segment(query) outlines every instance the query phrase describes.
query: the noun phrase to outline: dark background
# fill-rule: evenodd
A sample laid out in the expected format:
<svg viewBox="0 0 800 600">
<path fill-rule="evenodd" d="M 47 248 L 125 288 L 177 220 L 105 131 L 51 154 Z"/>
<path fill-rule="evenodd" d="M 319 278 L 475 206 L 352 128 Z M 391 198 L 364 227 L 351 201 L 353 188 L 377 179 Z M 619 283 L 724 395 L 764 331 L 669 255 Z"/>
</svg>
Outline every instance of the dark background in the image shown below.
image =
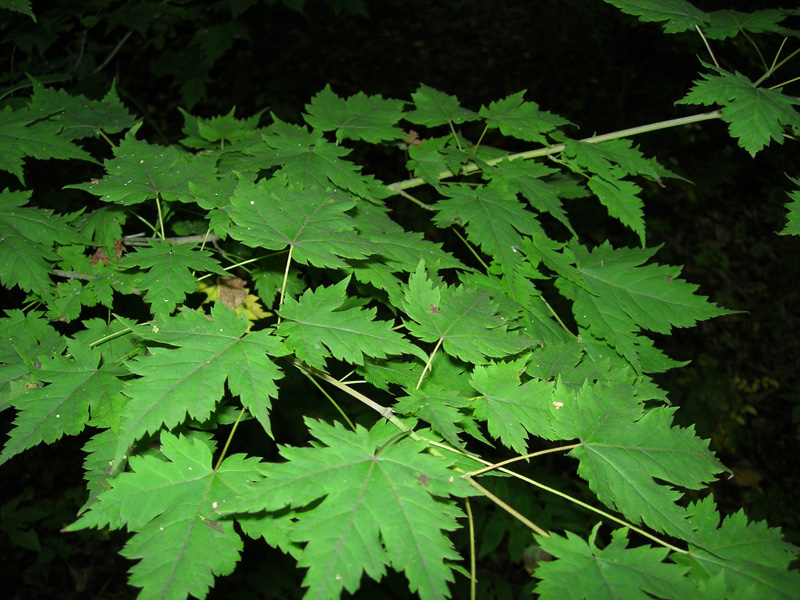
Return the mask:
<svg viewBox="0 0 800 600">
<path fill-rule="evenodd" d="M 42 2 L 34 6 L 39 22 L 1 11 L 0 52 L 9 65 L 1 86 L 23 83 L 26 72 L 74 92 L 101 98 L 115 77 L 122 100 L 146 121 L 141 133 L 153 142 L 174 143 L 183 124 L 178 105 L 203 118 L 226 113 L 234 106 L 240 118 L 266 108 L 284 120 L 299 121 L 305 103 L 328 82 L 340 97 L 360 91 L 407 100 L 421 82 L 455 96 L 470 110 L 526 88 L 527 98 L 575 123 L 569 134 L 582 137 L 709 110 L 673 104 L 684 96 L 708 55 L 698 34 L 663 35 L 658 24 L 642 23 L 597 0 L 519 1 L 515 2 L 391 0 L 369 3 L 363 16 L 358 2 L 308 2 L 302 13 L 277 3 L 136 2 L 124 19 L 118 16 L 121 2 Z M 715 121 L 638 136 L 642 150 L 693 184 L 674 180 L 644 193 L 649 246 L 664 244 L 658 262 L 685 265 L 684 276 L 718 304 L 743 311 L 657 341 L 675 359 L 693 361 L 688 367 L 659 376 L 684 424 L 693 423 L 735 475 L 712 490 L 724 512 L 743 508 L 749 516 L 783 528 L 789 540 L 799 541 L 800 479 L 796 463 L 800 406 L 799 322 L 800 244 L 796 237 L 776 235 L 785 226 L 786 191 L 793 189 L 786 175 L 798 176 L 796 142 L 771 147 L 752 158 L 729 139 L 723 122 Z M 0 577 L 19 598 L 132 598 L 124 584 L 127 562 L 114 554 L 125 540 L 119 535 L 104 540 L 90 532 L 65 536 L 57 533 L 81 504 L 81 439 L 64 439 L 55 446 L 32 449 L 3 467 L 1 500 L 6 525 L 0 545 Z M 219 580 L 213 598 L 291 597 L 299 581 L 278 555 L 270 566 L 241 564 L 233 577 Z M 751 45 L 741 37 L 711 44 L 722 66 L 757 79 L 762 72 Z M 590 233 L 586 242 L 636 243 L 629 233 L 585 215 L 569 213 L 577 230 Z M 7 532 L 22 512 L 21 536 L 30 525 L 38 531 L 42 551 L 27 550 Z M 377 589 L 364 588 L 360 598 L 402 597 L 406 581 L 391 578 Z M 517 570 L 502 574 L 515 598 L 525 586 L 528 576 L 499 559 L 492 568 Z M 698 8 L 753 10 L 762 2 L 697 2 Z M 770 61 L 782 40 L 776 36 L 755 37 Z M 797 76 L 797 64 L 789 64 L 775 81 Z M 387 172 L 380 156 L 364 170 Z M 394 159 L 396 180 L 407 177 L 401 160 Z M 241 6 L 242 14 L 232 21 L 228 6 Z M 227 36 L 212 27 L 233 22 Z M 798 39 L 791 39 L 783 56 L 798 47 Z M 24 89 L 5 99 L 24 101 Z M 72 181 L 86 181 L 88 173 L 74 173 Z M 3 178 L 0 185 L 15 188 L 14 180 Z M 490 591 L 497 598 L 506 593 L 498 587 Z M 796 94 L 800 82 L 784 90 Z M 0 414 L 6 428 L 11 416 Z"/>
</svg>

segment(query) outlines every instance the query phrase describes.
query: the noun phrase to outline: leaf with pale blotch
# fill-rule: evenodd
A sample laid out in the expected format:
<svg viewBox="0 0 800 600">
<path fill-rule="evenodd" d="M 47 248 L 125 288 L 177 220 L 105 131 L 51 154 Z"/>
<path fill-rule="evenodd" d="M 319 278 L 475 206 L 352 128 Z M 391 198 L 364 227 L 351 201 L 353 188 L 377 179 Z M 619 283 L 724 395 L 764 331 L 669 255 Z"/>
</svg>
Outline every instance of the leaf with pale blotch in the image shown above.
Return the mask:
<svg viewBox="0 0 800 600">
<path fill-rule="evenodd" d="M 197 437 L 176 436 L 163 431 L 160 438 L 160 456 L 134 456 L 130 458 L 131 470 L 108 481 L 111 490 L 102 492 L 81 518 L 66 529 L 71 531 L 92 527 L 126 527 L 135 533 L 120 553 L 128 558 L 141 560 L 132 567 L 129 583 L 142 589 L 139 598 L 183 599 L 190 595 L 202 599 L 214 584 L 214 577 L 231 573 L 239 559 L 243 544 L 231 520 L 216 520 L 217 511 L 234 500 L 247 483 L 261 479 L 257 459 L 239 454 L 227 457 L 217 469 L 212 467 L 212 453 L 208 446 Z"/>
<path fill-rule="evenodd" d="M 301 360 L 317 368 L 325 368 L 325 358 L 330 356 L 354 364 L 364 365 L 364 357 L 383 358 L 392 355 L 413 354 L 425 360 L 425 353 L 405 339 L 401 334 L 393 331 L 391 321 L 375 321 L 376 309 L 342 308 L 346 298 L 347 278 L 335 285 L 306 291 L 298 300 L 286 298 L 282 308 L 278 311 L 283 320 L 277 328 L 277 333 L 285 338 L 285 346 Z"/>
</svg>

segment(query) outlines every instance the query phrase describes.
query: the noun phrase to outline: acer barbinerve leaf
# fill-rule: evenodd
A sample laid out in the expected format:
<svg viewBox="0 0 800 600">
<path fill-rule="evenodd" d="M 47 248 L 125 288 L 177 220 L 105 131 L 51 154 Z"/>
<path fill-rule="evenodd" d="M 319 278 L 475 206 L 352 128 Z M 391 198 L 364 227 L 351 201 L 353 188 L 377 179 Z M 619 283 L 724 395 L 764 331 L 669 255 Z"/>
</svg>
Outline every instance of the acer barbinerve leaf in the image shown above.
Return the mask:
<svg viewBox="0 0 800 600">
<path fill-rule="evenodd" d="M 702 80 L 695 81 L 694 87 L 679 103 L 685 104 L 722 105 L 721 117 L 729 126 L 730 135 L 738 140 L 739 146 L 748 151 L 753 156 L 772 141 L 783 143 L 784 127 L 800 128 L 800 115 L 794 107 L 800 104 L 800 99 L 781 93 L 781 88 L 769 89 L 759 87 L 742 74 L 729 72 L 703 62 L 704 66 L 717 74 L 704 73 Z"/>
<path fill-rule="evenodd" d="M 545 212 L 551 215 L 566 227 L 573 237 L 577 236 L 563 208 L 561 201 L 561 195 L 562 191 L 558 185 L 543 178 L 558 172 L 557 170 L 542 164 L 531 161 L 503 161 L 493 166 L 491 177 L 500 179 L 505 182 L 513 189 L 524 196 L 535 210 L 541 213 Z"/>
<path fill-rule="evenodd" d="M 249 482 L 261 479 L 257 459 L 238 454 L 226 458 L 218 468 L 212 468 L 212 452 L 208 445 L 196 437 L 176 436 L 163 431 L 160 437 L 159 456 L 134 456 L 129 459 L 132 472 L 124 473 L 110 481 L 111 489 L 100 494 L 97 500 L 81 518 L 66 529 L 72 531 L 92 527 L 110 526 L 115 529 L 126 527 L 134 534 L 121 552 L 126 557 L 140 560 L 131 570 L 130 584 L 142 588 L 138 599 L 182 600 L 190 595 L 197 598 L 205 597 L 216 576 L 229 574 L 233 571 L 243 545 L 231 522 L 214 520 L 217 511 L 236 498 L 237 492 Z"/>
<path fill-rule="evenodd" d="M 223 150 L 232 143 L 255 138 L 260 139 L 260 135 L 256 129 L 264 110 L 244 119 L 238 119 L 234 116 L 235 106 L 227 114 L 205 119 L 194 116 L 179 108 L 185 120 L 182 132 L 187 136 L 180 142 L 185 146 L 196 149 L 218 149 Z"/>
<path fill-rule="evenodd" d="M 476 366 L 471 376 L 470 383 L 480 395 L 471 402 L 475 417 L 486 422 L 489 433 L 501 441 L 504 446 L 511 448 L 520 454 L 525 454 L 527 450 L 526 438 L 530 434 L 541 437 L 549 437 L 550 405 L 555 385 L 542 380 L 532 379 L 521 384 L 520 375 L 525 372 L 526 360 L 503 363 L 493 362 L 486 366 Z"/>
<path fill-rule="evenodd" d="M 503 273 L 512 283 L 512 299 L 520 300 L 519 296 L 525 296 L 517 289 L 516 280 L 520 275 L 524 258 L 521 251 L 523 236 L 543 232 L 533 212 L 526 210 L 524 205 L 516 199 L 516 192 L 507 184 L 501 181 L 494 180 L 487 185 L 479 189 L 463 184 L 449 184 L 441 186 L 441 191 L 447 198 L 437 201 L 434 208 L 437 212 L 433 222 L 442 227 L 457 225 L 465 229 L 469 241 L 479 245 L 482 251 L 498 263 Z"/>
<path fill-rule="evenodd" d="M 241 163 L 255 171 L 268 168 L 278 167 L 275 175 L 283 177 L 291 184 L 299 184 L 305 188 L 318 187 L 322 189 L 344 189 L 360 197 L 375 200 L 387 197 L 391 193 L 373 177 L 361 173 L 361 167 L 345 159 L 350 150 L 327 141 L 320 130 L 309 131 L 304 127 L 284 123 L 276 120 L 262 136 L 263 143 L 245 148 L 244 152 L 253 158 Z"/>
<path fill-rule="evenodd" d="M 439 125 L 452 124 L 459 124 L 478 119 L 479 115 L 461 107 L 456 97 L 444 93 L 423 84 L 411 95 L 416 108 L 412 111 L 404 113 L 403 118 L 412 123 L 424 125 L 431 127 Z"/>
<path fill-rule="evenodd" d="M 4 149 L 0 154 L 0 170 L 12 173 L 24 186 L 23 158 L 28 157 L 39 159 L 75 159 L 96 162 L 92 156 L 74 143 L 67 136 L 63 135 L 61 125 L 26 109 L 14 110 L 7 106 L 0 110 L 0 145 Z"/>
<path fill-rule="evenodd" d="M 375 144 L 383 141 L 399 139 L 404 133 L 395 125 L 403 116 L 402 112 L 403 104 L 400 100 L 384 99 L 381 95 L 369 96 L 361 92 L 346 99 L 341 98 L 334 94 L 328 83 L 324 89 L 317 93 L 306 107 L 305 121 L 313 128 L 322 131 L 335 131 L 337 142 L 347 139 L 362 140 Z"/>
<path fill-rule="evenodd" d="M 540 563 L 534 574 L 539 580 L 534 591 L 541 600 L 648 600 L 653 598 L 675 600 L 681 600 L 698 597 L 695 588 L 686 576 L 688 571 L 686 567 L 663 561 L 668 555 L 667 549 L 644 546 L 628 548 L 627 529 L 620 529 L 613 532 L 611 542 L 602 549 L 597 546 L 599 523 L 592 529 L 588 542 L 568 531 L 565 537 L 552 533 L 550 538 L 535 536 L 543 550 L 553 556 L 554 560 Z"/>
<path fill-rule="evenodd" d="M 31 192 L 11 192 L 3 189 L 0 193 L 0 282 L 7 287 L 19 286 L 22 290 L 31 291 L 45 298 L 49 298 L 53 294 L 53 283 L 50 277 L 51 264 L 58 259 L 53 246 L 70 243 L 81 244 L 87 241 L 62 217 L 49 210 L 24 206 L 29 201 Z"/>
<path fill-rule="evenodd" d="M 68 343 L 69 357 L 57 354 L 42 363 L 41 368 L 35 371 L 36 379 L 46 385 L 34 388 L 12 399 L 11 403 L 18 412 L 7 442 L 0 456 L 0 465 L 23 451 L 40 443 L 51 443 L 65 435 L 75 435 L 81 432 L 89 421 L 91 411 L 100 411 L 124 385 L 119 377 L 127 375 L 126 369 L 115 363 L 101 363 L 101 352 L 73 340 Z"/>
<path fill-rule="evenodd" d="M 637 346 L 638 342 L 636 334 L 641 328 L 660 333 L 669 333 L 672 327 L 691 327 L 697 322 L 733 312 L 719 307 L 702 296 L 695 294 L 697 287 L 677 278 L 681 270 L 676 267 L 643 264 L 656 250 L 613 249 L 607 242 L 590 251 L 578 244 L 571 244 L 571 250 L 584 282 L 580 285 L 560 278 L 555 283 L 566 296 L 574 300 L 573 309 L 577 323 L 592 336 L 606 341 L 637 370 L 641 370 Z"/>
<path fill-rule="evenodd" d="M 709 25 L 703 28 L 703 35 L 707 38 L 720 40 L 737 36 L 740 32 L 759 33 L 783 33 L 787 31 L 779 24 L 791 13 L 781 9 L 767 9 L 746 13 L 734 10 L 717 10 L 709 13 Z"/>
<path fill-rule="evenodd" d="M 421 233 L 407 230 L 391 219 L 386 208 L 376 206 L 371 203 L 360 201 L 357 205 L 357 211 L 354 218 L 358 232 L 380 249 L 380 258 L 386 262 L 393 272 L 414 272 L 421 258 L 428 264 L 441 269 L 452 268 L 469 269 L 451 254 L 443 250 L 440 243 L 436 243 L 426 240 Z"/>
<path fill-rule="evenodd" d="M 467 428 L 465 423 L 472 418 L 460 409 L 466 410 L 472 403 L 467 395 L 463 394 L 458 391 L 437 385 L 431 385 L 429 381 L 425 382 L 423 389 L 414 389 L 417 378 L 407 387 L 408 395 L 399 398 L 392 408 L 395 413 L 416 417 L 424 420 L 430 424 L 431 429 L 440 435 L 449 443 L 458 448 L 464 448 L 464 443 L 459 439 L 459 434 Z"/>
<path fill-rule="evenodd" d="M 6 342 L 0 347 L 0 412 L 10 408 L 15 398 L 29 392 L 29 385 L 36 385 L 38 381 L 30 368 L 31 363 L 41 357 L 61 354 L 66 346 L 67 338 L 61 336 L 52 326 L 49 320 L 42 318 L 43 313 L 36 311 L 24 312 L 18 309 L 7 309 L 4 317 L 0 318 L 0 338 Z"/>
<path fill-rule="evenodd" d="M 155 146 L 134 137 L 142 124 L 138 124 L 129 130 L 114 151 L 114 158 L 105 161 L 106 176 L 86 183 L 70 185 L 65 187 L 79 189 L 101 197 L 105 201 L 129 206 L 158 198 L 170 201 L 193 202 L 193 195 L 189 187 L 189 182 L 200 188 L 206 183 L 210 185 L 215 181 L 216 168 L 214 157 L 188 154 L 173 146 Z"/>
<path fill-rule="evenodd" d="M 171 314 L 178 303 L 182 302 L 187 294 L 196 291 L 197 283 L 196 272 L 210 272 L 223 275 L 227 274 L 210 252 L 196 248 L 197 244 L 171 244 L 164 240 L 152 239 L 150 248 L 138 248 L 124 257 L 118 262 L 118 266 L 123 268 L 138 267 L 145 271 L 135 277 L 136 285 L 139 289 L 145 290 L 145 300 L 150 303 L 151 310 L 156 316 Z"/>
<path fill-rule="evenodd" d="M 785 227 L 780 233 L 780 235 L 800 235 L 800 189 L 788 192 L 788 194 L 791 201 L 786 204 L 788 221 Z M 795 185 L 800 186 L 800 178 L 790 178 Z"/>
<path fill-rule="evenodd" d="M 700 489 L 713 479 L 714 475 L 725 470 L 708 449 L 708 442 L 696 437 L 692 428 L 685 429 L 671 426 L 675 408 L 663 407 L 643 410 L 634 385 L 620 383 L 584 385 L 577 394 L 560 394 L 557 401 L 549 406 L 553 434 L 562 440 L 578 438 L 580 445 L 569 453 L 581 462 L 578 471 L 601 501 L 618 510 L 630 521 L 637 524 L 643 521 L 654 530 L 695 542 L 696 538 L 688 524 L 686 510 L 675 504 L 682 494 L 666 484 L 692 489 Z"/>
<path fill-rule="evenodd" d="M 694 579 L 704 582 L 716 576 L 723 577 L 726 598 L 771 598 L 789 600 L 796 597 L 796 592 L 800 587 L 800 573 L 796 570 L 788 570 L 790 563 L 797 557 L 798 548 L 782 540 L 780 530 L 776 528 L 769 528 L 765 522 L 749 522 L 742 510 L 727 517 L 720 523 L 720 515 L 711 496 L 689 506 L 687 510 L 691 524 L 695 528 L 697 540 L 687 555 L 676 556 L 676 560 L 689 566 Z"/>
<path fill-rule="evenodd" d="M 244 180 L 240 181 L 231 200 L 231 206 L 225 209 L 233 223 L 228 229 L 231 236 L 250 246 L 276 250 L 291 249 L 291 260 L 302 264 L 339 268 L 348 266 L 343 258 L 360 259 L 378 252 L 378 248 L 357 234 L 354 219 L 346 213 L 355 206 L 355 199 L 340 193 L 322 190 L 318 188 L 286 187 L 284 180 L 278 178 L 270 180 L 263 179 L 254 184 Z"/>
<path fill-rule="evenodd" d="M 517 353 L 528 347 L 530 341 L 519 333 L 507 331 L 506 320 L 497 313 L 497 306 L 487 292 L 472 290 L 465 286 L 436 285 L 426 276 L 424 263 L 420 262 L 418 268 L 410 277 L 404 296 L 403 309 L 410 320 L 404 322 L 410 333 L 423 341 L 441 344 L 445 352 L 464 361 L 479 364 L 487 363 L 487 358 L 497 358 Z"/>
<path fill-rule="evenodd" d="M 101 132 L 109 134 L 117 133 L 134 125 L 137 121 L 122 104 L 116 91 L 116 86 L 113 82 L 109 91 L 101 101 L 88 99 L 83 96 L 75 96 L 64 91 L 46 87 L 34 78 L 29 77 L 33 85 L 33 92 L 28 108 L 32 114 L 47 118 L 61 127 L 61 135 L 71 140 L 99 136 Z"/>
<path fill-rule="evenodd" d="M 176 316 L 159 318 L 154 325 L 139 327 L 137 334 L 161 345 L 151 348 L 148 355 L 127 364 L 136 377 L 123 390 L 128 399 L 121 416 L 121 437 L 117 455 L 117 463 L 127 451 L 127 447 L 146 433 L 156 433 L 161 426 L 174 427 L 189 417 L 205 422 L 223 395 L 226 379 L 231 393 L 238 395 L 244 407 L 259 420 L 266 432 L 270 432 L 269 412 L 272 398 L 278 396 L 275 381 L 281 377 L 281 372 L 268 357 L 284 355 L 279 339 L 269 329 L 245 334 L 248 327 L 247 319 L 219 303 L 212 307 L 210 318 L 199 312 L 186 310 Z"/>
<path fill-rule="evenodd" d="M 314 367 L 325 369 L 325 358 L 331 356 L 352 364 L 364 365 L 364 356 L 384 358 L 390 355 L 413 354 L 425 361 L 427 357 L 421 350 L 392 329 L 390 321 L 375 321 L 376 308 L 363 309 L 358 307 L 342 308 L 346 300 L 346 289 L 349 283 L 349 277 L 335 285 L 306 291 L 298 300 L 287 298 L 278 313 L 284 319 L 277 328 L 277 333 L 285 338 L 285 348 L 295 353 L 296 357 Z"/>
<path fill-rule="evenodd" d="M 569 124 L 569 121 L 547 111 L 541 111 L 536 103 L 522 100 L 527 90 L 523 90 L 515 94 L 510 95 L 502 100 L 490 103 L 488 107 L 483 106 L 478 114 L 485 119 L 487 128 L 499 128 L 504 135 L 545 145 L 547 144 L 546 134 L 561 126 Z"/>
<path fill-rule="evenodd" d="M 447 584 L 453 580 L 452 569 L 448 562 L 459 558 L 445 533 L 455 529 L 462 512 L 446 500 L 449 496 L 469 496 L 471 488 L 450 467 L 453 459 L 436 457 L 423 453 L 427 443 L 400 436 L 376 438 L 359 425 L 354 433 L 339 425 L 307 420 L 309 431 L 318 442 L 308 448 L 282 447 L 280 452 L 287 462 L 263 466 L 265 480 L 252 485 L 232 508 L 239 512 L 277 511 L 287 506 L 295 508 L 307 507 L 290 532 L 292 540 L 306 544 L 298 565 L 309 568 L 303 583 L 308 587 L 306 598 L 338 598 L 344 588 L 353 593 L 358 587 L 363 573 L 379 581 L 390 566 L 405 573 L 411 590 L 424 600 L 449 597 Z"/>
<path fill-rule="evenodd" d="M 623 12 L 637 17 L 643 22 L 664 22 L 664 33 L 677 33 L 694 29 L 698 26 L 703 26 L 708 20 L 708 14 L 701 11 L 686 0 L 603 0 L 616 7 Z"/>
</svg>

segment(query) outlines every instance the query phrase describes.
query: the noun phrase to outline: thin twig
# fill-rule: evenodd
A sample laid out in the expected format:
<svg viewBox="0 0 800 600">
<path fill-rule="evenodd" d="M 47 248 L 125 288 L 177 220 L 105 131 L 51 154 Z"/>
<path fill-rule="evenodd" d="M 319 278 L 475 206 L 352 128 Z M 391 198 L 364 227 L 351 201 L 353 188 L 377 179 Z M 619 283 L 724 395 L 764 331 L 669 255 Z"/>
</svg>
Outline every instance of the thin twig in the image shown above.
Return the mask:
<svg viewBox="0 0 800 600">
<path fill-rule="evenodd" d="M 120 41 L 105 60 L 105 61 L 93 70 L 93 73 L 96 73 L 103 69 L 113 58 L 115 56 L 122 46 L 129 38 L 133 34 L 133 30 L 130 30 Z"/>
<path fill-rule="evenodd" d="M 720 118 L 721 114 L 720 109 L 710 112 L 658 122 L 646 125 L 621 130 L 601 135 L 584 138 L 578 141 L 585 143 L 597 143 L 653 131 Z M 487 165 L 492 166 L 504 161 L 522 160 L 552 155 L 562 152 L 565 148 L 565 144 L 556 144 L 544 148 L 513 154 L 485 161 Z M 393 192 L 398 194 L 402 190 L 420 186 L 427 182 L 421 178 L 414 178 L 409 180 L 399 181 L 386 186 Z M 480 170 L 480 166 L 475 163 L 468 163 L 458 173 L 462 175 L 467 175 Z M 449 170 L 444 170 L 436 176 L 439 180 L 452 177 L 457 174 Z"/>
</svg>

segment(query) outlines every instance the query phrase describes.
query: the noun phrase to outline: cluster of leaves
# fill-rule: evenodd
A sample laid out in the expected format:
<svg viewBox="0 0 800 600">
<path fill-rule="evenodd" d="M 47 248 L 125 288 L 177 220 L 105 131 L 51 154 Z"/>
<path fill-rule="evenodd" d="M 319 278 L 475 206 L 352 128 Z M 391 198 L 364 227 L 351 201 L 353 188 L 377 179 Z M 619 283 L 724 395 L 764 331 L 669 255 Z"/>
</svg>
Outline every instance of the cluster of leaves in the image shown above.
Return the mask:
<svg viewBox="0 0 800 600">
<path fill-rule="evenodd" d="M 304 569 L 308 597 L 335 598 L 358 589 L 364 574 L 379 581 L 390 568 L 405 573 L 411 591 L 426 599 L 447 597 L 462 557 L 452 540 L 481 494 L 512 510 L 487 488 L 499 473 L 579 503 L 616 527 L 605 542 L 598 523 L 588 536 L 548 532 L 519 515 L 550 560 L 535 568 L 539 597 L 790 598 L 800 577 L 787 567 L 795 552 L 775 531 L 738 513 L 722 521 L 711 497 L 687 503 L 682 490 L 703 490 L 724 468 L 692 430 L 673 426 L 674 409 L 649 375 L 679 366 L 647 337 L 728 313 L 680 278 L 680 268 L 652 262 L 656 249 L 647 247 L 640 182 L 673 176 L 620 134 L 578 140 L 568 136 L 570 123 L 516 93 L 472 112 L 451 96 L 422 84 L 408 103 L 361 93 L 342 99 L 327 86 L 307 104 L 303 125 L 224 115 L 204 120 L 185 112 L 184 136 L 177 145 L 155 145 L 139 138 L 139 125 L 112 88 L 101 101 L 70 95 L 33 80 L 27 104 L 0 111 L 1 169 L 17 178 L 21 189 L 0 191 L 0 283 L 26 293 L 25 302 L 1 319 L 0 409 L 12 406 L 18 414 L 0 457 L 1 464 L 41 443 L 85 432 L 87 502 L 70 530 L 94 527 L 126 528 L 133 534 L 121 554 L 135 560 L 130 579 L 144 598 L 205 597 L 216 576 L 232 573 L 247 535 L 290 554 Z M 714 66 L 684 99 L 684 103 L 719 104 L 722 112 L 685 118 L 684 123 L 722 116 L 742 147 L 753 154 L 799 124 L 795 99 Z M 701 27 L 711 39 L 724 39 L 726 26 L 755 32 L 776 30 L 784 13 L 706 15 L 682 1 L 610 2 L 647 20 L 666 21 L 669 32 Z M 85 208 L 65 215 L 43 207 L 26 180 L 25 158 L 87 161 L 94 177 L 65 187 L 85 195 Z M 302 374 L 321 386 L 317 401 L 337 404 L 343 421 L 306 420 L 308 445 L 281 444 L 278 459 L 270 455 L 274 411 L 290 410 L 292 388 L 282 384 Z M 559 451 L 577 460 L 577 474 L 591 489 L 591 505 L 521 474 L 509 462 Z M 570 209 L 595 200 L 632 232 L 633 247 L 585 246 L 569 217 Z M 416 178 L 388 185 L 349 159 L 354 147 L 392 147 Z M 263 453 L 227 453 L 240 424 L 248 418 L 260 427 Z M 541 146 L 513 156 L 480 143 L 487 132 Z M 427 236 L 412 230 L 399 199 L 430 219 Z M 81 140 L 100 136 L 112 143 L 112 156 L 95 156 Z M 794 192 L 786 233 L 799 232 L 800 200 Z M 484 458 L 493 444 L 505 452 L 502 466 Z M 425 184 L 431 192 L 425 203 L 410 191 Z M 571 314 L 558 314 L 551 304 L 558 295 Z M 374 410 L 366 413 L 350 406 L 357 401 Z M 4 3 L 25 12 L 29 3 Z M 323 385 L 343 393 L 336 401 Z M 214 303 L 195 301 L 198 290 Z"/>
</svg>

